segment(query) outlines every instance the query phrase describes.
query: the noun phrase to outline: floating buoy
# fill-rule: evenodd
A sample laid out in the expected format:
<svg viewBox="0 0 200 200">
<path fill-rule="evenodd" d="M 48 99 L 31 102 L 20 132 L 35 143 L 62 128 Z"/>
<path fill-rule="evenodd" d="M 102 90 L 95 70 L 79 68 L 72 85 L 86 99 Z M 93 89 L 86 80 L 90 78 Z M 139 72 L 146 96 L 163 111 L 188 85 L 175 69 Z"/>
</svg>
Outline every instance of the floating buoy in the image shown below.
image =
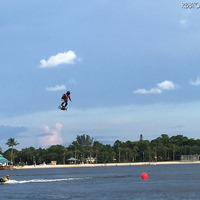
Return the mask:
<svg viewBox="0 0 200 200">
<path fill-rule="evenodd" d="M 144 174 L 143 172 L 141 176 L 142 178 L 143 179 L 148 179 L 148 174 L 144 172 Z"/>
</svg>

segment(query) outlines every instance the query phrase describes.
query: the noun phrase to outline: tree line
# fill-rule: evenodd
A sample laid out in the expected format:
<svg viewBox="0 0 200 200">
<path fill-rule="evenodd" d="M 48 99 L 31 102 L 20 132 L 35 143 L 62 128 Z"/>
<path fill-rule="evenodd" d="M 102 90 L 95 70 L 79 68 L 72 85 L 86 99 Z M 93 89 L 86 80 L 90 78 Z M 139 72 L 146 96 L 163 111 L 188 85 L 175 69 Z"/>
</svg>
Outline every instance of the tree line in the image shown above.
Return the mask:
<svg viewBox="0 0 200 200">
<path fill-rule="evenodd" d="M 66 160 L 72 157 L 77 158 L 76 163 L 112 163 L 119 162 L 117 163 L 130 162 L 146 162 L 167 161 L 171 161 L 180 160 L 181 155 L 200 155 L 200 139 L 196 139 L 190 138 L 180 135 L 170 137 L 166 134 L 163 134 L 159 137 L 150 141 L 144 140 L 142 135 L 140 135 L 140 139 L 137 141 L 128 141 L 124 142 L 116 140 L 112 146 L 109 144 L 103 144 L 88 135 L 83 134 L 77 136 L 75 141 L 71 142 L 73 143 L 67 147 L 60 145 L 53 145 L 46 149 L 42 148 L 37 149 L 33 147 L 25 148 L 19 151 L 13 147 L 19 144 L 14 138 L 10 138 L 6 144 L 10 147 L 8 150 L 4 152 L 0 151 L 3 156 L 10 160 L 14 164 L 26 164 L 30 165 L 35 164 L 49 163 L 52 161 L 57 161 L 57 164 L 65 164 L 69 162 Z"/>
</svg>

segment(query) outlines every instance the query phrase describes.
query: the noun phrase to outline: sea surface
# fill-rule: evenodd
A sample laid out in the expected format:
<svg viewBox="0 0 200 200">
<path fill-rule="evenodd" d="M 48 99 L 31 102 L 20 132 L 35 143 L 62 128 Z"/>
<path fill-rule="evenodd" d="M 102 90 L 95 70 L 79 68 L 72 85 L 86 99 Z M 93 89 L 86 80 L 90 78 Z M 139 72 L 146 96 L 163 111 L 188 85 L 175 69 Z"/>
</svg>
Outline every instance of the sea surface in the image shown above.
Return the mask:
<svg viewBox="0 0 200 200">
<path fill-rule="evenodd" d="M 44 200 L 110 200 L 133 200 L 159 200 L 168 199 L 181 200 L 186 199 L 191 200 L 196 199 L 200 199 L 200 164 L 186 164 L 184 165 L 156 165 L 134 166 L 98 167 L 76 168 L 41 169 L 2 170 L 0 170 L 0 177 L 10 174 L 12 180 L 11 180 L 9 184 L 0 184 L 0 194 L 2 200 L 35 200 L 39 199 Z M 143 172 L 148 173 L 148 179 L 144 180 L 140 177 Z"/>
</svg>

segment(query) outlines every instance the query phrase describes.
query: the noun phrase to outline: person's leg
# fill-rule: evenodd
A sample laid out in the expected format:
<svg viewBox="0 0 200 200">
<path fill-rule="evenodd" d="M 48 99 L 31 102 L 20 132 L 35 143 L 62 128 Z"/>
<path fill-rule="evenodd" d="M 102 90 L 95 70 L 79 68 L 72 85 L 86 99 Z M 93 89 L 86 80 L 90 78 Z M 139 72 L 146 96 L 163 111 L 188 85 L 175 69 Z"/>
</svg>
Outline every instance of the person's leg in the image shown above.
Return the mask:
<svg viewBox="0 0 200 200">
<path fill-rule="evenodd" d="M 63 106 L 65 102 L 63 99 L 63 103 L 62 101 L 61 106 Z"/>
<path fill-rule="evenodd" d="M 65 107 L 67 107 L 68 103 L 68 99 L 66 99 L 65 102 Z"/>
</svg>

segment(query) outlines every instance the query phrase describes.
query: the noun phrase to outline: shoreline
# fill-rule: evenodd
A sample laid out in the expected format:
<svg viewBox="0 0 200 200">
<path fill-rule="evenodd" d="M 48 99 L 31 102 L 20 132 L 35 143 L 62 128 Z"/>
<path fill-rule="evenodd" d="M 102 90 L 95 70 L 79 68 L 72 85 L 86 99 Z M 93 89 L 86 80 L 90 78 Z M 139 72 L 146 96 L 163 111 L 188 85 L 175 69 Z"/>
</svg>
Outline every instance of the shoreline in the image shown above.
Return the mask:
<svg viewBox="0 0 200 200">
<path fill-rule="evenodd" d="M 113 163 L 95 164 L 69 164 L 51 165 L 50 164 L 44 165 L 26 165 L 22 167 L 23 166 L 16 166 L 12 168 L 14 169 L 40 169 L 57 168 L 68 168 L 91 167 L 106 167 L 123 166 L 136 166 L 153 165 L 170 165 L 187 164 L 200 164 L 200 161 L 189 162 L 177 161 L 163 161 L 161 162 L 146 162 L 128 163 Z"/>
</svg>

